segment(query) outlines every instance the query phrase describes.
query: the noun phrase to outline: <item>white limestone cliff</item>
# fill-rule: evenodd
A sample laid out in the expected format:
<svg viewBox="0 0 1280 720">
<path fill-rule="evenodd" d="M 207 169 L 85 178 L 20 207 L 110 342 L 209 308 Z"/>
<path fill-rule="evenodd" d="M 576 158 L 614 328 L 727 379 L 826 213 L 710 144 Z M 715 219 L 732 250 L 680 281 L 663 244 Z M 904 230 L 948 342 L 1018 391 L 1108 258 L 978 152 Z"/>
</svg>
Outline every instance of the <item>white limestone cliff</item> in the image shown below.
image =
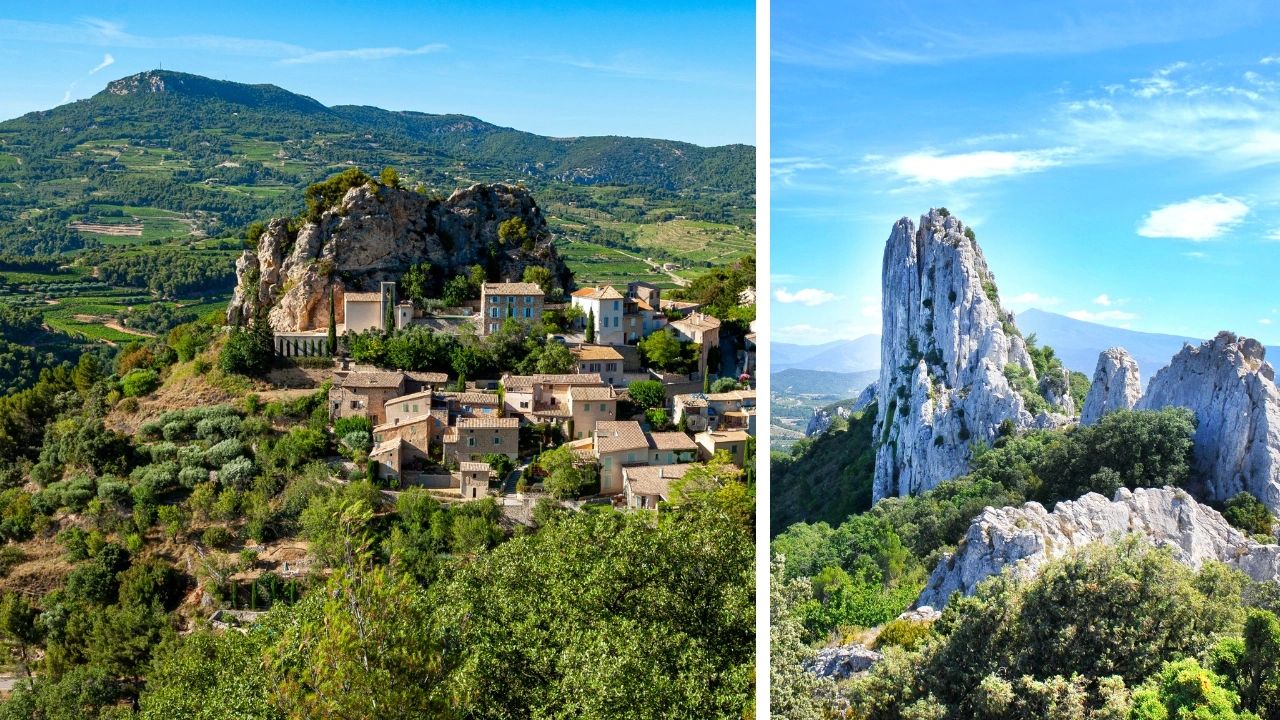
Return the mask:
<svg viewBox="0 0 1280 720">
<path fill-rule="evenodd" d="M 1124 348 L 1114 347 L 1099 354 L 1098 361 L 1080 418 L 1081 425 L 1090 425 L 1098 422 L 1104 414 L 1118 410 L 1127 410 L 1135 407 L 1142 395 L 1139 367 L 1135 359 Z"/>
</svg>

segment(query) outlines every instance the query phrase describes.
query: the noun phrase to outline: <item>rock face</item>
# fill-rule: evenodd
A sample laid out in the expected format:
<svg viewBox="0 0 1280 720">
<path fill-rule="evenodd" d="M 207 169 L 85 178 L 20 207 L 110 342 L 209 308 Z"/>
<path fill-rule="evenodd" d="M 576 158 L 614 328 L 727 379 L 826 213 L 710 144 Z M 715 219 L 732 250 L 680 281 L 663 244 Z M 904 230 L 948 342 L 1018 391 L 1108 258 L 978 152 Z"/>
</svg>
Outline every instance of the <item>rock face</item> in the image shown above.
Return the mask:
<svg viewBox="0 0 1280 720">
<path fill-rule="evenodd" d="M 1004 373 L 1006 366 L 1016 365 L 1034 380 L 1035 372 L 1023 339 L 1016 332 L 1012 316 L 1001 309 L 993 276 L 976 241 L 960 220 L 936 209 L 921 217 L 918 230 L 906 217 L 896 223 L 886 245 L 883 264 L 883 327 L 880 378 L 878 382 L 877 454 L 873 499 L 918 493 L 965 472 L 974 442 L 993 442 L 1002 423 L 1009 420 L 1017 430 L 1032 427 L 1035 421 Z"/>
<path fill-rule="evenodd" d="M 1142 389 L 1138 364 L 1134 358 L 1123 348 L 1113 347 L 1099 354 L 1098 361 L 1080 418 L 1081 425 L 1090 425 L 1098 422 L 1104 414 L 1118 410 L 1127 410 L 1135 407 L 1142 395 Z"/>
<path fill-rule="evenodd" d="M 1197 426 L 1194 442 L 1194 473 L 1203 483 L 1203 496 L 1216 500 L 1224 500 L 1244 489 L 1255 495 L 1273 512 L 1280 511 L 1280 391 L 1277 387 L 1274 368 L 1265 361 L 1265 347 L 1256 340 L 1224 332 L 1196 347 L 1187 344 L 1151 381 L 1146 393 L 1136 406 L 1140 409 L 1159 409 L 1173 406 L 1190 408 L 1196 414 Z"/>
<path fill-rule="evenodd" d="M 819 650 L 814 658 L 806 664 L 806 669 L 819 677 L 840 680 L 846 679 L 854 675 L 865 672 L 883 659 L 883 655 L 858 644 L 854 644 L 832 648 L 826 648 Z"/>
<path fill-rule="evenodd" d="M 1217 511 L 1198 503 L 1184 490 L 1167 487 L 1160 489 L 1119 489 L 1113 502 L 1093 492 L 1075 501 L 1060 502 L 1051 514 L 1040 503 L 1030 502 L 1020 507 L 987 508 L 974 520 L 956 552 L 940 560 L 915 605 L 942 607 L 954 592 L 970 594 L 981 581 L 1004 570 L 1030 577 L 1049 561 L 1092 542 L 1112 542 L 1130 533 L 1139 533 L 1154 544 L 1173 546 L 1181 560 L 1194 568 L 1209 560 L 1221 561 L 1260 581 L 1280 578 L 1280 545 L 1261 545 L 1229 525 Z"/>
<path fill-rule="evenodd" d="M 860 412 L 866 409 L 871 403 L 877 399 L 878 391 L 878 383 L 873 382 L 861 391 L 853 403 L 851 410 L 853 412 Z"/>
<path fill-rule="evenodd" d="M 232 325 L 266 308 L 271 326 L 277 332 L 320 329 L 328 326 L 328 293 L 333 289 L 338 322 L 343 322 L 341 301 L 343 293 L 376 291 L 380 281 L 395 281 L 413 264 L 430 262 L 432 277 L 441 283 L 477 264 L 490 268 L 491 276 L 503 280 L 519 280 L 526 265 L 546 266 L 567 290 L 572 276 L 555 251 L 542 214 L 527 189 L 503 184 L 479 184 L 456 192 L 446 200 L 434 199 L 412 191 L 366 185 L 349 189 L 338 206 L 324 212 L 317 222 L 306 224 L 292 237 L 286 220 L 272 220 L 259 240 L 256 251 L 246 251 L 237 262 L 237 286 L 227 314 Z M 534 243 L 503 243 L 497 234 L 500 223 L 515 217 L 524 219 Z"/>
</svg>

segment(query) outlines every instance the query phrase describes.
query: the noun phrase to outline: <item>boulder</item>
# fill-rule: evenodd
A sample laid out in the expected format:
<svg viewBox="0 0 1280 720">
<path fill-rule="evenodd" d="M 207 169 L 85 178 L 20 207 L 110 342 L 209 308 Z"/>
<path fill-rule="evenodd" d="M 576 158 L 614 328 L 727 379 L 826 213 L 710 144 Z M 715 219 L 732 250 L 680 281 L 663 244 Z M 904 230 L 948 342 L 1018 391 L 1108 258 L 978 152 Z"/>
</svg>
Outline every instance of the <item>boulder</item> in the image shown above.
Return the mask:
<svg viewBox="0 0 1280 720">
<path fill-rule="evenodd" d="M 806 669 L 821 678 L 829 678 L 835 680 L 842 680 L 866 671 L 883 659 L 883 655 L 858 644 L 853 644 L 831 648 L 825 648 L 818 651 L 815 657 L 806 664 Z"/>
<path fill-rule="evenodd" d="M 1097 423 L 1105 413 L 1135 408 L 1142 395 L 1139 367 L 1135 359 L 1123 348 L 1113 347 L 1099 354 L 1097 364 L 1081 414 L 1080 422 L 1083 426 Z"/>
<path fill-rule="evenodd" d="M 1088 493 L 1077 500 L 1060 502 L 1051 514 L 1039 503 L 1029 502 L 1020 507 L 986 508 L 971 524 L 957 550 L 939 561 L 914 606 L 944 607 L 953 593 L 971 594 L 980 582 L 1003 571 L 1031 577 L 1050 561 L 1093 542 L 1112 542 L 1134 532 L 1156 545 L 1172 547 L 1180 560 L 1193 568 L 1213 559 L 1239 569 L 1258 582 L 1280 578 L 1280 545 L 1259 543 L 1228 524 L 1220 513 L 1198 502 L 1183 489 L 1167 488 L 1120 489 L 1111 502 L 1097 493 Z"/>
</svg>

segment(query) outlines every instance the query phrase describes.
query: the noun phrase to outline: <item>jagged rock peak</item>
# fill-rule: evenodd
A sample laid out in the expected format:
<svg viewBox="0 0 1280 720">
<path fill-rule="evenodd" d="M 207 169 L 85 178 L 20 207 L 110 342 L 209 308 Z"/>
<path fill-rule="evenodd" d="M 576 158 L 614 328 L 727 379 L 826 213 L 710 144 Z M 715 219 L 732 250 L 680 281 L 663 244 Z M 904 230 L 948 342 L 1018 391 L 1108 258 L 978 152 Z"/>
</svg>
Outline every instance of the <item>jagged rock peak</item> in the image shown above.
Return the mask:
<svg viewBox="0 0 1280 720">
<path fill-rule="evenodd" d="M 1036 375 L 1025 344 L 1014 323 L 1013 315 L 1001 309 L 995 281 L 972 231 L 943 209 L 933 209 L 921 217 L 918 229 L 907 217 L 896 222 L 885 248 L 882 276 L 883 325 L 880 378 L 878 384 L 877 453 L 874 498 L 914 494 L 966 472 L 973 443 L 994 441 L 1002 424 L 1011 423 L 1016 430 L 1033 427 L 1035 421 L 1004 373 L 1012 365 L 1033 381 Z"/>
<path fill-rule="evenodd" d="M 1254 494 L 1273 512 L 1280 512 L 1280 391 L 1277 387 L 1274 368 L 1265 360 L 1265 348 L 1260 342 L 1225 331 L 1198 346 L 1187 345 L 1173 357 L 1172 362 L 1155 375 L 1138 405 L 1138 409 L 1189 408 L 1196 414 L 1197 426 L 1194 441 L 1194 474 L 1204 485 L 1198 489 L 1210 500 L 1224 500 L 1243 490 Z"/>
<path fill-rule="evenodd" d="M 1128 410 L 1135 407 L 1142 395 L 1142 388 L 1138 363 L 1124 348 L 1113 347 L 1100 353 L 1097 364 L 1083 408 L 1080 421 L 1082 425 L 1090 425 L 1099 421 L 1103 415 L 1118 410 Z"/>
<path fill-rule="evenodd" d="M 270 220 L 255 249 L 246 251 L 237 262 L 237 286 L 227 313 L 232 324 L 266 310 L 275 332 L 310 330 L 328 327 L 328 295 L 333 290 L 338 323 L 343 322 L 341 298 L 345 292 L 376 291 L 381 281 L 396 281 L 410 266 L 426 261 L 437 284 L 478 264 L 489 268 L 491 277 L 518 281 L 527 265 L 548 267 L 564 289 L 571 289 L 572 275 L 556 253 L 543 215 L 529 192 L 522 187 L 503 184 L 478 184 L 455 192 L 445 201 L 408 190 L 366 184 L 349 189 L 337 206 L 323 212 L 317 221 L 307 223 L 291 235 L 287 219 Z M 501 222 L 519 216 L 528 227 L 531 244 L 503 242 L 497 231 Z"/>
<path fill-rule="evenodd" d="M 954 592 L 970 595 L 981 581 L 1003 571 L 1031 577 L 1050 561 L 1093 542 L 1111 543 L 1133 532 L 1140 535 L 1153 544 L 1172 547 L 1181 561 L 1196 569 L 1206 561 L 1219 561 L 1238 569 L 1257 581 L 1280 579 L 1280 545 L 1258 543 L 1228 524 L 1219 512 L 1199 503 L 1181 488 L 1158 488 L 1120 489 L 1112 502 L 1097 493 L 1088 493 L 1077 500 L 1060 502 L 1051 514 L 1039 503 L 1029 502 L 1020 507 L 986 508 L 971 524 L 957 551 L 939 561 L 915 605 L 943 607 Z"/>
</svg>

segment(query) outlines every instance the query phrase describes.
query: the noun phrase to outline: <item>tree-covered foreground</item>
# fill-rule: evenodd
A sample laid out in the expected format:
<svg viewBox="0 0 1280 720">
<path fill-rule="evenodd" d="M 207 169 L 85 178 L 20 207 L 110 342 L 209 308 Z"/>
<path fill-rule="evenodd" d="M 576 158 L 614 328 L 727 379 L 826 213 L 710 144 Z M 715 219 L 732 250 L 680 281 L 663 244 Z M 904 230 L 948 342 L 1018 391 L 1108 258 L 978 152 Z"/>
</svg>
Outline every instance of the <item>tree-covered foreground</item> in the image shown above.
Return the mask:
<svg viewBox="0 0 1280 720">
<path fill-rule="evenodd" d="M 713 463 L 689 474 L 661 514 L 567 510 L 549 501 L 535 508 L 532 526 L 509 521 L 493 500 L 443 505 L 424 491 L 380 487 L 357 461 L 370 443 L 368 421 L 329 424 L 324 390 L 273 397 L 264 382 L 242 375 L 260 344 L 251 330 L 223 334 L 212 317 L 98 357 L 47 367 L 35 382 L 0 399 L 0 632 L 15 689 L 0 706 L 0 718 L 741 718 L 753 713 L 754 607 L 753 487 Z M 283 567 L 259 555 L 292 544 L 306 548 L 306 557 Z"/>
<path fill-rule="evenodd" d="M 954 597 L 936 622 L 898 618 L 914 602 L 934 565 L 960 542 L 972 519 L 986 507 L 1017 506 L 1032 500 L 1052 506 L 1093 491 L 1110 497 L 1120 488 L 1176 486 L 1196 490 L 1191 458 L 1195 418 L 1185 409 L 1117 412 L 1088 427 L 1004 434 L 990 447 L 977 447 L 968 473 L 916 497 L 887 499 L 870 506 L 875 405 L 773 461 L 774 503 L 782 496 L 787 512 L 814 519 L 780 529 L 772 544 L 772 714 L 787 719 L 852 718 L 860 720 L 1209 719 L 1280 718 L 1280 585 L 1251 582 L 1245 575 L 1213 562 L 1194 570 L 1135 536 L 1112 545 L 1096 544 L 1054 562 L 1032 579 L 1001 575 L 984 582 L 973 597 Z M 818 679 L 802 667 L 819 646 L 860 643 L 885 655 L 870 671 L 839 682 Z M 1230 524 L 1264 542 L 1273 542 L 1274 519 L 1255 497 L 1244 492 L 1219 506 Z M 853 513 L 831 523 L 831 501 Z"/>
</svg>

